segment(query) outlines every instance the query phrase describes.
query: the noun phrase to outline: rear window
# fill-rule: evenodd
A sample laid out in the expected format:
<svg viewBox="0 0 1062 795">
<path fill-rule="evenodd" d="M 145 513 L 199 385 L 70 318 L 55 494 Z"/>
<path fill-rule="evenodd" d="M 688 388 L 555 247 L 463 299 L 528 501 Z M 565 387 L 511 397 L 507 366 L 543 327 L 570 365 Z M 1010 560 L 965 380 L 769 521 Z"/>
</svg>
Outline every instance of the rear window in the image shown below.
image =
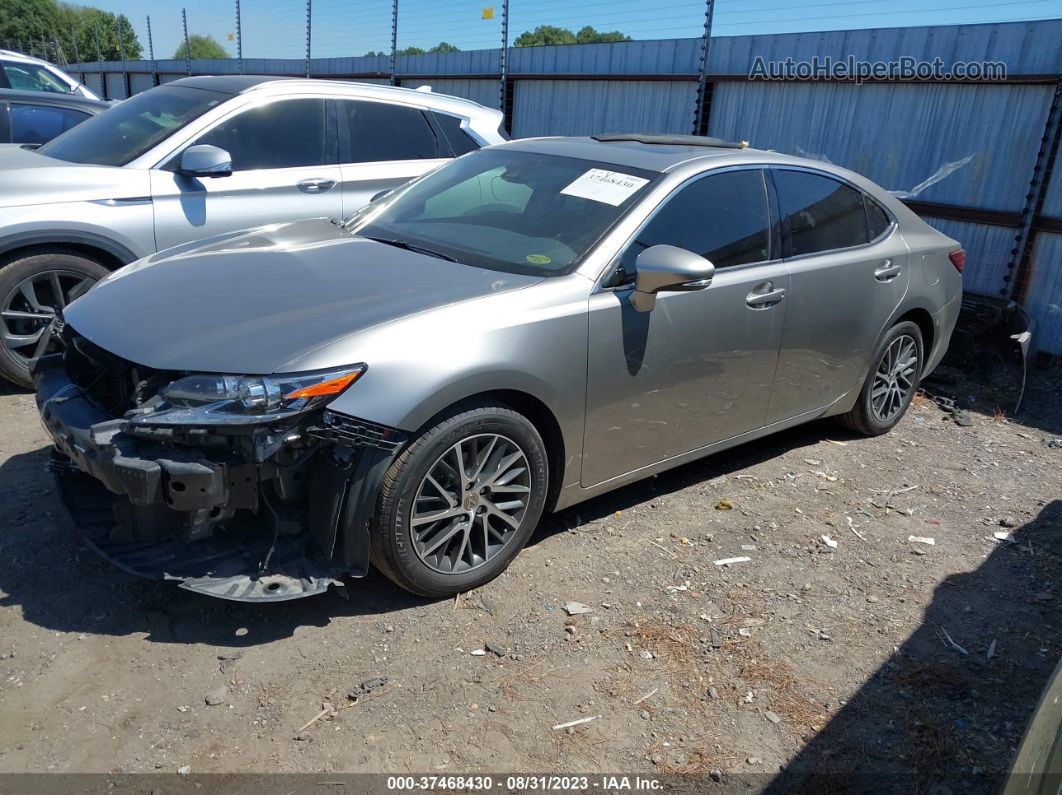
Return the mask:
<svg viewBox="0 0 1062 795">
<path fill-rule="evenodd" d="M 867 217 L 861 192 L 827 176 L 806 172 L 775 169 L 775 180 L 778 191 L 784 228 L 788 230 L 791 257 L 858 246 L 868 243 Z"/>
<path fill-rule="evenodd" d="M 7 85 L 13 89 L 48 92 L 53 93 L 70 93 L 75 89 L 42 65 L 17 62 L 0 61 L 0 68 L 5 76 Z"/>
</svg>

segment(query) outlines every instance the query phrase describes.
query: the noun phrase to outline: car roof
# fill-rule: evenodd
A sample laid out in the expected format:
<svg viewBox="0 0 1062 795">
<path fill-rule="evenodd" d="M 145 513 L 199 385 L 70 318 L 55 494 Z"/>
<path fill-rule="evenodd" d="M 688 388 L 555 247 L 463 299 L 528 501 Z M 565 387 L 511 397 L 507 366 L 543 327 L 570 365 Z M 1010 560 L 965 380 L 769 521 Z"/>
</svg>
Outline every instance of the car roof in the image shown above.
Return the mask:
<svg viewBox="0 0 1062 795">
<path fill-rule="evenodd" d="M 471 100 L 450 95 L 380 84 L 343 80 L 329 80 L 269 75 L 227 75 L 223 76 L 201 76 L 182 78 L 165 84 L 214 90 L 235 95 L 258 91 L 269 91 L 286 92 L 300 90 L 320 90 L 324 88 L 340 94 L 347 93 L 363 97 L 390 98 L 400 98 L 413 104 L 468 113 L 474 110 L 483 111 L 485 107 Z"/>
<path fill-rule="evenodd" d="M 612 163 L 618 165 L 660 172 L 665 172 L 693 160 L 710 160 L 716 158 L 746 158 L 749 154 L 764 155 L 763 151 L 737 147 L 733 145 L 715 146 L 708 144 L 684 142 L 680 143 L 646 143 L 641 133 L 601 140 L 593 137 L 551 137 L 520 139 L 498 145 L 524 150 Z"/>
<path fill-rule="evenodd" d="M 549 137 L 518 139 L 494 146 L 598 161 L 659 172 L 671 172 L 687 164 L 699 165 L 703 168 L 748 164 L 786 165 L 823 171 L 859 184 L 872 184 L 866 178 L 830 163 L 793 156 L 774 151 L 748 147 L 745 142 L 737 143 L 696 136 L 651 135 L 636 133 L 580 137 Z"/>
<path fill-rule="evenodd" d="M 34 104 L 68 107 L 94 114 L 101 112 L 109 108 L 109 104 L 102 101 L 92 100 L 78 95 L 53 92 L 21 90 L 17 89 L 0 89 L 0 101 L 23 102 Z"/>
</svg>

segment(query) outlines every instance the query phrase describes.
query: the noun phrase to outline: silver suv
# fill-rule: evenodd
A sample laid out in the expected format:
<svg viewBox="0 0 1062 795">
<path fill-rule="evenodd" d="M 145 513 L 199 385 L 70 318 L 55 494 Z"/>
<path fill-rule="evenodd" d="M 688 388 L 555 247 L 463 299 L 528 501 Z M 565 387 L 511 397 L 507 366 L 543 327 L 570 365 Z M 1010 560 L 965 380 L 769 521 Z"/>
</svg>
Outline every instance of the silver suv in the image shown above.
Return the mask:
<svg viewBox="0 0 1062 795">
<path fill-rule="evenodd" d="M 110 271 L 159 250 L 245 228 L 309 218 L 349 216 L 376 195 L 428 171 L 448 159 L 502 140 L 500 113 L 467 100 L 416 90 L 334 81 L 235 76 L 185 78 L 137 95 L 36 149 L 0 146 L 0 376 L 29 386 L 28 362 L 48 342 L 45 330 L 53 314 Z"/>
</svg>

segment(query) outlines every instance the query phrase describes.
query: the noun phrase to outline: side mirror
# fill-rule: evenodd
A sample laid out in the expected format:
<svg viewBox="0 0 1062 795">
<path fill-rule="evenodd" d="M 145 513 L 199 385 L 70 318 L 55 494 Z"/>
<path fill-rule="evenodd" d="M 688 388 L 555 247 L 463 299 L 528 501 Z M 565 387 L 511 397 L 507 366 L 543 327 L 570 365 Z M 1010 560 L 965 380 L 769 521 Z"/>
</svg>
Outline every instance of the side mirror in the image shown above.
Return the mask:
<svg viewBox="0 0 1062 795">
<path fill-rule="evenodd" d="M 669 245 L 657 245 L 645 249 L 636 259 L 636 272 L 635 289 L 630 298 L 633 308 L 640 312 L 648 312 L 655 308 L 656 294 L 661 291 L 686 291 L 703 289 L 709 286 L 715 272 L 715 266 L 703 257 L 687 250 Z"/>
<path fill-rule="evenodd" d="M 232 161 L 231 156 L 226 150 L 210 145 L 195 145 L 188 148 L 182 153 L 177 173 L 189 177 L 223 177 L 232 175 Z"/>
</svg>

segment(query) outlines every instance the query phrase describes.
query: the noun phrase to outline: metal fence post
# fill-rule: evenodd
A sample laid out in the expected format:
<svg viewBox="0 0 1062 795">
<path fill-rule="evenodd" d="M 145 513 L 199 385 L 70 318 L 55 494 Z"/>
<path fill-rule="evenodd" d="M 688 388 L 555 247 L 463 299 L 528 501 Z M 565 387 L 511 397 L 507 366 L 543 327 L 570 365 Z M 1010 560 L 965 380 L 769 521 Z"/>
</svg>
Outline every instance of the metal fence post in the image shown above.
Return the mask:
<svg viewBox="0 0 1062 795">
<path fill-rule="evenodd" d="M 707 83 L 707 75 L 709 51 L 714 8 L 714 0 L 706 0 L 704 28 L 701 41 L 697 96 L 697 102 L 694 119 L 693 134 L 706 135 L 708 131 L 711 90 Z"/>
<path fill-rule="evenodd" d="M 123 84 L 124 94 L 127 99 L 130 95 L 130 79 L 122 39 L 121 17 L 116 15 L 115 22 L 115 32 L 117 43 L 119 58 L 122 64 Z"/>
<path fill-rule="evenodd" d="M 57 61 L 56 62 L 61 68 L 66 69 L 68 63 L 65 52 L 62 49 L 57 33 L 53 32 L 52 36 L 56 54 Z"/>
<path fill-rule="evenodd" d="M 235 0 L 236 24 L 236 32 L 235 30 L 237 51 L 238 69 L 240 75 L 244 73 L 242 42 L 241 15 L 240 0 Z"/>
<path fill-rule="evenodd" d="M 306 45 L 305 68 L 305 77 L 309 78 L 311 75 L 311 44 L 312 22 L 312 0 L 306 0 Z"/>
<path fill-rule="evenodd" d="M 79 50 L 78 40 L 80 32 L 80 26 L 74 28 L 72 35 L 72 45 L 75 62 L 81 65 L 82 63 Z M 82 81 L 83 79 L 83 67 L 82 69 Z"/>
<path fill-rule="evenodd" d="M 160 84 L 158 73 L 157 63 L 154 52 L 153 43 L 153 38 L 151 24 L 150 15 L 146 16 L 149 57 L 151 61 L 152 71 L 152 83 L 154 87 Z"/>
<path fill-rule="evenodd" d="M 508 22 L 509 0 L 503 0 L 502 7 L 501 41 L 500 60 L 500 109 L 506 121 L 506 129 L 511 133 L 511 120 L 506 112 L 507 100 L 507 61 L 508 39 Z"/>
<path fill-rule="evenodd" d="M 103 62 L 99 36 L 99 30 L 98 26 L 93 26 L 93 33 L 97 57 L 97 62 L 101 83 L 101 88 L 102 98 L 105 100 L 109 99 L 106 76 L 103 69 Z"/>
<path fill-rule="evenodd" d="M 186 9 L 182 8 L 182 19 L 183 33 L 186 50 L 186 74 L 190 76 L 192 74 L 191 65 L 191 56 L 189 38 L 188 33 Z"/>
<path fill-rule="evenodd" d="M 397 85 L 395 70 L 396 66 L 397 40 L 398 10 L 398 0 L 393 0 L 391 49 L 390 62 L 390 85 Z"/>
<path fill-rule="evenodd" d="M 1051 175 L 1062 144 L 1062 80 L 1056 82 L 1052 100 L 1022 213 L 1022 223 L 1015 237 L 1015 241 L 1007 267 L 1009 272 L 1003 277 L 1004 284 L 999 294 L 1020 301 L 1025 301 L 1032 278 L 1032 255 L 1036 237 L 1035 222 L 1043 210 L 1047 195 Z"/>
</svg>

